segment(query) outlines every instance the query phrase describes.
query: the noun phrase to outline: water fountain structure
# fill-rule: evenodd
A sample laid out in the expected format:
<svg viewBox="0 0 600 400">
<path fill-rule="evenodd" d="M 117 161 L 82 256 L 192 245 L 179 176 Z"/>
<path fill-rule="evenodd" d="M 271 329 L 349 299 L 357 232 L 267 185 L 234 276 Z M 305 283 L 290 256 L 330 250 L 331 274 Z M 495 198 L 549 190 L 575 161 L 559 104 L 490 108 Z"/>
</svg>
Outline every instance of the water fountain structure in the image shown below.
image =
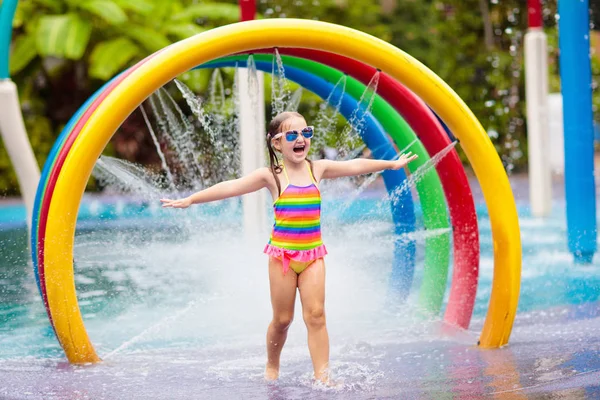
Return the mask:
<svg viewBox="0 0 600 400">
<path fill-rule="evenodd" d="M 265 48 L 286 48 L 299 45 L 293 37 L 303 37 L 307 41 L 301 45 L 307 48 L 333 50 L 338 54 L 359 60 L 366 64 L 377 65 L 382 72 L 400 80 L 430 105 L 433 110 L 444 120 L 458 139 L 472 162 L 486 198 L 497 250 L 495 257 L 498 267 L 492 292 L 489 314 L 480 339 L 481 346 L 494 347 L 507 343 L 518 299 L 520 260 L 520 241 L 516 211 L 507 177 L 489 139 L 477 121 L 455 94 L 426 68 L 399 50 L 367 35 L 319 22 L 302 21 L 302 27 L 281 35 L 282 21 L 271 20 L 267 21 L 252 21 L 217 29 L 206 35 L 200 35 L 170 46 L 118 76 L 100 93 L 89 101 L 66 128 L 47 164 L 45 184 L 40 186 L 34 247 L 33 252 L 47 303 L 57 335 L 71 362 L 91 362 L 98 359 L 88 338 L 80 315 L 72 305 L 76 303 L 74 288 L 62 283 L 59 288 L 51 287 L 51 282 L 68 282 L 72 274 L 72 257 L 67 255 L 71 250 L 75 219 L 51 217 L 56 213 L 75 216 L 71 210 L 77 208 L 75 197 L 57 199 L 64 187 L 63 181 L 68 175 L 70 194 L 90 175 L 71 176 L 69 167 L 77 151 L 70 155 L 72 150 L 82 149 L 77 142 L 90 140 L 86 153 L 89 157 L 101 151 L 103 135 L 94 121 L 102 115 L 102 132 L 118 126 L 120 113 L 104 116 L 103 111 L 107 104 L 115 102 L 119 110 L 131 110 L 153 92 L 150 88 L 163 84 L 178 74 L 222 56 L 245 51 L 250 52 Z M 143 87 L 136 86 L 133 81 L 137 74 L 143 74 L 159 64 L 171 67 L 144 79 Z M 76 157 L 79 174 L 91 160 L 83 161 Z M 51 280 L 44 278 L 48 272 L 62 274 Z M 188 51 L 201 45 L 203 52 Z M 60 301 L 56 301 L 56 290 L 62 293 Z M 321 44 L 324 33 L 329 39 Z M 88 140 L 86 132 L 94 132 Z M 268 33 L 278 31 L 274 37 Z M 335 43 L 352 43 L 340 46 Z M 176 64 L 171 57 L 178 57 Z M 94 164 L 90 163 L 90 174 Z M 284 26 L 289 27 L 287 19 Z"/>
<path fill-rule="evenodd" d="M 169 124 L 178 125 L 177 131 L 185 132 L 190 129 L 169 105 L 171 101 L 161 88 L 181 74 L 194 68 L 212 68 L 216 66 L 248 66 L 247 77 L 237 81 L 238 87 L 258 85 L 255 74 L 258 70 L 271 71 L 278 92 L 291 99 L 276 77 L 283 75 L 324 98 L 335 110 L 362 127 L 356 130 L 351 123 L 348 134 L 358 134 L 375 156 L 392 158 L 396 156 L 390 149 L 409 149 L 419 153 L 419 162 L 411 166 L 411 177 L 386 175 L 387 195 L 384 203 L 395 216 L 393 245 L 398 249 L 390 281 L 402 298 L 413 279 L 411 248 L 417 236 L 424 240 L 426 249 L 425 269 L 419 295 L 420 305 L 425 314 L 435 315 L 441 312 L 451 245 L 454 267 L 444 320 L 446 327 L 469 328 L 474 303 L 479 269 L 479 235 L 474 204 L 467 179 L 454 147 L 460 145 L 470 160 L 483 192 L 492 232 L 493 274 L 489 306 L 478 343 L 483 348 L 500 348 L 509 342 L 520 293 L 521 251 L 520 230 L 513 196 L 501 163 L 486 133 L 466 106 L 450 88 L 423 65 L 398 49 L 363 33 L 323 22 L 286 19 L 250 21 L 213 30 L 172 45 L 137 64 L 115 78 L 87 101 L 66 126 L 48 158 L 40 182 L 33 211 L 31 244 L 35 275 L 52 327 L 69 361 L 74 364 L 93 363 L 100 360 L 87 334 L 78 304 L 74 281 L 73 250 L 77 213 L 86 183 L 94 168 L 107 174 L 122 173 L 117 180 L 136 190 L 151 194 L 155 188 L 151 182 L 138 182 L 139 173 L 135 166 L 108 158 L 96 159 L 124 119 L 148 98 L 154 117 L 163 115 L 174 120 L 162 122 L 170 134 Z M 104 356 L 111 357 L 170 321 L 181 318 L 197 305 L 191 301 L 183 308 L 157 323 Z M 409 193 L 415 187 L 422 206 L 426 231 L 415 232 L 410 223 L 415 214 Z M 201 125 L 207 119 L 186 89 L 175 82 Z M 176 178 L 163 157 L 163 190 L 177 190 Z M 181 147 L 177 154 L 185 162 L 198 156 L 193 149 Z M 493 369 L 495 352 L 476 352 Z M 156 144 L 150 117 L 141 109 Z M 470 361 L 462 354 L 454 354 L 461 365 Z M 453 134 L 449 138 L 437 117 L 447 125 Z M 202 171 L 190 172 L 188 182 L 202 175 Z M 255 150 L 249 156 L 258 165 L 261 161 Z M 360 105 L 368 92 L 368 106 Z M 262 101 L 254 99 L 248 103 L 251 107 Z M 352 197 L 342 207 L 350 207 Z M 377 81 L 376 91 L 371 83 Z"/>
</svg>

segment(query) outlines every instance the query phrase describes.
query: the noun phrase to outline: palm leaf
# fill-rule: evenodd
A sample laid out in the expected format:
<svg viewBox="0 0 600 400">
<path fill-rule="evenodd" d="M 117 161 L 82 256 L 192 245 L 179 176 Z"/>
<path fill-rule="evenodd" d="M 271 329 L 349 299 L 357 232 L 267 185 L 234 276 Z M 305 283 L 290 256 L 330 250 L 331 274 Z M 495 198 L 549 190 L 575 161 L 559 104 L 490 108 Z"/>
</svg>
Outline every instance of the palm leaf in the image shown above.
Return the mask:
<svg viewBox="0 0 600 400">
<path fill-rule="evenodd" d="M 78 4 L 78 7 L 91 13 L 101 18 L 110 24 L 115 25 L 121 24 L 127 21 L 127 16 L 121 7 L 111 0 L 88 0 Z"/>
<path fill-rule="evenodd" d="M 74 14 L 71 14 L 67 28 L 67 34 L 63 39 L 65 43 L 65 56 L 70 59 L 77 60 L 83 56 L 89 41 L 92 29 L 91 23 Z"/>
<path fill-rule="evenodd" d="M 36 41 L 36 36 L 33 34 L 26 34 L 19 37 L 15 40 L 10 58 L 10 62 L 9 69 L 11 74 L 16 74 L 24 68 L 37 56 Z"/>
<path fill-rule="evenodd" d="M 67 14 L 63 15 L 45 16 L 40 18 L 37 30 L 36 42 L 38 53 L 43 56 L 53 56 L 72 59 L 80 59 L 86 49 L 92 29 L 91 24 L 75 14 Z"/>
<path fill-rule="evenodd" d="M 123 69 L 126 64 L 140 52 L 139 47 L 128 38 L 119 38 L 112 40 L 102 42 L 96 45 L 90 57 L 90 64 L 89 73 L 91 77 L 107 80 L 119 71 Z"/>
<path fill-rule="evenodd" d="M 39 54 L 43 56 L 54 56 L 63 57 L 65 53 L 65 43 L 63 39 L 66 35 L 68 28 L 67 26 L 70 19 L 68 15 L 55 15 L 51 16 L 45 16 L 40 18 L 38 25 L 36 39 L 36 43 Z"/>
</svg>

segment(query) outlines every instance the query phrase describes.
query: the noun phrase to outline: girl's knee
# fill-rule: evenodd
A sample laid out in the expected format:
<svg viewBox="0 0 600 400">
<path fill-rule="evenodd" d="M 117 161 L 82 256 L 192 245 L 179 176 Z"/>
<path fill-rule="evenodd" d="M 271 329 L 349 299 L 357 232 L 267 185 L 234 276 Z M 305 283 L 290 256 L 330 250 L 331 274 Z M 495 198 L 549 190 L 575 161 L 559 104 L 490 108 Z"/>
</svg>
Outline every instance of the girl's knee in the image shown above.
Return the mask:
<svg viewBox="0 0 600 400">
<path fill-rule="evenodd" d="M 293 314 L 277 314 L 279 315 L 274 315 L 272 323 L 274 328 L 279 331 L 286 331 L 290 326 L 293 320 Z"/>
<path fill-rule="evenodd" d="M 325 313 L 323 307 L 314 307 L 304 312 L 303 315 L 305 323 L 309 328 L 317 329 L 325 326 Z"/>
</svg>

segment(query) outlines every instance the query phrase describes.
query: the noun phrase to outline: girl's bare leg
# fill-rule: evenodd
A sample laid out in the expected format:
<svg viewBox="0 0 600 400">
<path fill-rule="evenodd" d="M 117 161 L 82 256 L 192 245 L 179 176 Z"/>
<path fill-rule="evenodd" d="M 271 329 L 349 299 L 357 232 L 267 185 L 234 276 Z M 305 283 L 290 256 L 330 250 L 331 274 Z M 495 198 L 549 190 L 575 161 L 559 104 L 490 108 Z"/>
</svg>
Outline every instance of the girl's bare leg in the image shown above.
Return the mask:
<svg viewBox="0 0 600 400">
<path fill-rule="evenodd" d="M 303 316 L 308 332 L 308 345 L 313 364 L 315 379 L 319 380 L 323 382 L 328 382 L 329 378 L 328 368 L 329 366 L 329 339 L 326 324 L 324 307 L 325 295 L 325 267 L 323 259 L 318 259 L 298 276 L 298 285 L 303 311 Z"/>
<path fill-rule="evenodd" d="M 281 261 L 270 256 L 269 261 L 269 271 L 271 302 L 273 310 L 273 318 L 268 328 L 267 335 L 267 361 L 265 373 L 266 380 L 274 380 L 278 378 L 280 365 L 280 357 L 282 349 L 287 337 L 288 330 L 293 318 L 297 284 L 297 274 L 291 269 L 284 275 Z"/>
</svg>

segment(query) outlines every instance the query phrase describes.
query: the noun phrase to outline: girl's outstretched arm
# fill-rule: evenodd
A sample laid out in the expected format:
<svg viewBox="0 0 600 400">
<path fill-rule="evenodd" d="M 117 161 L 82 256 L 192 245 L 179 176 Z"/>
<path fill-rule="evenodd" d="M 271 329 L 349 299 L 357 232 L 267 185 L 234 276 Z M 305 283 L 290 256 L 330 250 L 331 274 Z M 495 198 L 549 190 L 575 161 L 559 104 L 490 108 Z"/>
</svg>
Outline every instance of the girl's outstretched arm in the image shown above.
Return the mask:
<svg viewBox="0 0 600 400">
<path fill-rule="evenodd" d="M 241 178 L 222 182 L 208 188 L 195 193 L 185 198 L 176 200 L 166 199 L 161 199 L 164 208 L 186 208 L 193 204 L 205 203 L 207 202 L 216 201 L 238 196 L 257 191 L 265 187 L 267 187 L 271 174 L 267 168 L 261 168 Z"/>
<path fill-rule="evenodd" d="M 403 168 L 410 162 L 417 158 L 417 155 L 410 152 L 401 156 L 396 160 L 378 160 L 362 158 L 346 161 L 319 160 L 318 163 L 323 172 L 320 179 L 331 179 L 341 177 L 353 176 L 376 172 L 388 169 L 397 170 Z"/>
</svg>

